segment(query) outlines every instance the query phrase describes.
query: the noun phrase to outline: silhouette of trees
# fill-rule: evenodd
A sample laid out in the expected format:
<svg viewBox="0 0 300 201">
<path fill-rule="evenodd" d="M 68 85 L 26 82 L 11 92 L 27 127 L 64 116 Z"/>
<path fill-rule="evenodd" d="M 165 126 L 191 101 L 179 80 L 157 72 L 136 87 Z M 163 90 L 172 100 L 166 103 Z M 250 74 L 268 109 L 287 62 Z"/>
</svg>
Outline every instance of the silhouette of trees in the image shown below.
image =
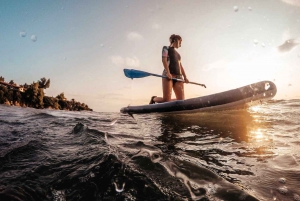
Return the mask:
<svg viewBox="0 0 300 201">
<path fill-rule="evenodd" d="M 93 111 L 86 104 L 75 101 L 75 98 L 68 101 L 63 92 L 55 97 L 51 97 L 45 96 L 44 89 L 49 88 L 50 86 L 50 79 L 43 78 L 29 85 L 26 82 L 23 86 L 26 90 L 24 92 L 20 92 L 17 87 L 4 86 L 0 85 L 0 104 L 4 103 L 9 104 L 19 105 L 25 107 L 31 107 L 41 109 L 45 108 L 49 108 L 63 110 L 70 110 L 75 111 L 86 110 Z M 12 79 L 9 84 L 17 86 L 17 85 Z M 1 75 L 0 80 L 5 80 Z"/>
<path fill-rule="evenodd" d="M 43 103 L 44 101 L 44 107 L 46 108 L 61 109 L 60 105 L 58 104 L 58 100 L 57 98 L 44 96 Z"/>
<path fill-rule="evenodd" d="M 32 84 L 31 84 L 25 92 L 25 98 L 27 103 L 28 101 L 28 106 L 36 108 L 44 108 L 43 97 L 44 99 L 44 93 L 43 88 L 39 88 L 39 83 L 32 82 L 34 83 Z"/>
<path fill-rule="evenodd" d="M 6 94 L 7 94 L 8 89 L 4 86 L 0 86 L 0 104 L 2 104 L 6 102 L 7 100 Z"/>
<path fill-rule="evenodd" d="M 13 91 L 12 90 L 8 90 L 6 94 L 6 96 L 7 100 L 11 102 L 12 100 L 13 102 Z"/>
<path fill-rule="evenodd" d="M 18 101 L 18 104 L 22 99 L 22 98 L 21 94 L 17 91 L 10 90 L 6 87 L 4 86 L 0 86 L 0 104 L 2 104 L 6 102 L 10 102 L 9 103 L 13 102 Z"/>
<path fill-rule="evenodd" d="M 44 76 L 43 78 L 42 78 L 38 81 L 39 85 L 39 88 L 41 88 L 45 89 L 50 87 L 50 79 L 47 80 Z"/>
<path fill-rule="evenodd" d="M 13 96 L 13 102 L 16 103 L 16 101 L 19 105 L 22 101 L 22 96 L 20 92 L 18 91 L 14 91 Z"/>
<path fill-rule="evenodd" d="M 66 98 L 64 94 L 64 92 L 63 92 L 56 96 L 57 99 L 62 100 L 66 100 Z"/>
<path fill-rule="evenodd" d="M 1 76 L 0 77 L 0 81 L 4 82 L 5 80 L 5 78 Z"/>
<path fill-rule="evenodd" d="M 29 86 L 26 82 L 23 87 L 26 89 L 30 86 L 30 84 Z"/>
</svg>

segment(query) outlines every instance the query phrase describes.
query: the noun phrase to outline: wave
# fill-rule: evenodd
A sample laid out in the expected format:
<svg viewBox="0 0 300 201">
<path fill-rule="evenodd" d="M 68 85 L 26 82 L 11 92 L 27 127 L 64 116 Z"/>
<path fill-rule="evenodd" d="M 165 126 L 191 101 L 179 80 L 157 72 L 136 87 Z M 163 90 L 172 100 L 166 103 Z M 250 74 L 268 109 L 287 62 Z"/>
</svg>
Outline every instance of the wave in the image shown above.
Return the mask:
<svg viewBox="0 0 300 201">
<path fill-rule="evenodd" d="M 276 174 L 259 179 L 273 182 L 280 177 L 284 177 L 290 182 L 293 177 L 286 169 L 292 163 L 294 169 L 290 170 L 295 174 L 300 160 L 295 151 L 299 143 L 297 139 L 299 127 L 297 117 L 299 113 L 294 105 L 298 105 L 299 100 L 273 100 L 262 106 L 256 111 L 245 110 L 179 115 L 158 114 L 138 115 L 134 119 L 122 114 L 110 113 L 50 111 L 46 110 L 41 111 L 12 108 L 1 108 L 0 125 L 3 130 L 1 134 L 0 165 L 0 200 L 147 200 L 269 200 L 274 198 L 269 189 L 277 192 L 276 188 L 268 187 L 255 183 L 262 171 L 275 172 Z M 289 157 L 278 158 L 275 163 L 271 160 L 278 155 L 289 151 L 294 149 L 294 154 Z M 289 186 L 289 190 L 296 195 L 298 191 Z M 9 124 L 13 122 L 21 122 L 21 124 Z M 282 167 L 280 174 L 276 173 Z"/>
</svg>

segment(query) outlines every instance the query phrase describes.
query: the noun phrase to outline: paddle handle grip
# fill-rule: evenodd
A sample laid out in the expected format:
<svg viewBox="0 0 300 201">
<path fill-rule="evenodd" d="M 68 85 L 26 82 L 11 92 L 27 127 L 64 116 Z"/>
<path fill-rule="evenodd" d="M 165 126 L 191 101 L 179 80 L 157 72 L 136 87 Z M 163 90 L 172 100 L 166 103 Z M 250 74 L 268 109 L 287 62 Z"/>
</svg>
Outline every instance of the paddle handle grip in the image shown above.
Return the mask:
<svg viewBox="0 0 300 201">
<path fill-rule="evenodd" d="M 201 86 L 205 88 L 207 87 L 205 86 L 207 85 L 198 83 L 192 82 L 188 82 L 191 84 L 193 84 Z"/>
</svg>

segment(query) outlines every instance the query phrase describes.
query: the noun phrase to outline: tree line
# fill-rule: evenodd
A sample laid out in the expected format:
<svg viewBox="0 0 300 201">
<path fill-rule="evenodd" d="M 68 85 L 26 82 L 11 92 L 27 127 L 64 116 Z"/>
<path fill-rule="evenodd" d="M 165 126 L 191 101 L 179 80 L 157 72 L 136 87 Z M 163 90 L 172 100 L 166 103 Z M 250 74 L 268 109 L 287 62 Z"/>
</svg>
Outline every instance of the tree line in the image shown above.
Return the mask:
<svg viewBox="0 0 300 201">
<path fill-rule="evenodd" d="M 75 99 L 67 100 L 63 92 L 58 95 L 54 97 L 45 96 L 44 90 L 50 87 L 50 80 L 44 77 L 39 80 L 30 84 L 25 83 L 24 85 L 17 86 L 12 79 L 7 86 L 0 83 L 0 104 L 15 105 L 25 107 L 31 107 L 39 109 L 49 108 L 53 109 L 62 110 L 78 111 L 82 110 L 86 110 L 93 111 L 86 104 L 75 101 Z M 0 82 L 5 82 L 5 79 L 0 75 Z M 19 87 L 24 88 L 24 92 L 19 91 Z"/>
</svg>

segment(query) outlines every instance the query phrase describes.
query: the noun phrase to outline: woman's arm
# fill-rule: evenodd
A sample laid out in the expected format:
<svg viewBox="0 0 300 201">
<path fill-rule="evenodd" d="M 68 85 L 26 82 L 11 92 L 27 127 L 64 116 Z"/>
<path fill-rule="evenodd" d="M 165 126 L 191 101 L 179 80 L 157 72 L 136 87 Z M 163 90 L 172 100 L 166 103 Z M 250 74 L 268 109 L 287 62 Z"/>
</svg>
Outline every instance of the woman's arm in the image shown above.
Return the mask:
<svg viewBox="0 0 300 201">
<path fill-rule="evenodd" d="M 168 47 L 166 46 L 164 46 L 162 50 L 162 61 L 166 74 L 169 79 L 172 79 L 172 75 L 170 74 L 168 60 Z"/>
<path fill-rule="evenodd" d="M 168 64 L 167 57 L 162 57 L 162 61 L 164 68 L 166 72 L 166 74 L 169 79 L 172 79 L 172 75 L 170 73 Z"/>
<path fill-rule="evenodd" d="M 181 61 L 180 64 L 181 72 L 183 76 L 186 83 L 190 82 L 189 81 L 186 75 L 183 67 Z"/>
</svg>

